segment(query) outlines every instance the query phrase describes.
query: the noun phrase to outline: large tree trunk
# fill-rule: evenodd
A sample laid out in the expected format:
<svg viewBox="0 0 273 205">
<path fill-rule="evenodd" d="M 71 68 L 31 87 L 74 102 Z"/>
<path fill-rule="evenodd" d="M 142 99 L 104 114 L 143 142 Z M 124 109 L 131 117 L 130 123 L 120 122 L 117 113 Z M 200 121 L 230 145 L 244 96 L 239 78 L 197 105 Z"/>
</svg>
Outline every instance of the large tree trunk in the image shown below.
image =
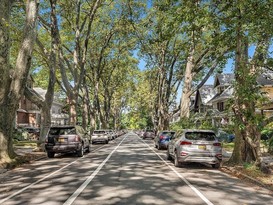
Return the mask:
<svg viewBox="0 0 273 205">
<path fill-rule="evenodd" d="M 1 2 L 0 9 L 1 24 L 0 25 L 0 37 L 1 41 L 5 40 L 7 42 L 2 42 L 1 48 L 0 61 L 0 69 L 3 74 L 3 78 L 7 78 L 1 84 L 1 90 L 0 109 L 0 151 L 1 161 L 7 162 L 11 160 L 10 159 L 15 157 L 15 155 L 12 146 L 12 136 L 14 128 L 14 123 L 16 111 L 18 108 L 20 99 L 24 90 L 29 72 L 31 61 L 33 47 L 36 37 L 36 23 L 38 8 L 38 4 L 36 0 L 28 0 L 26 4 L 26 19 L 21 47 L 19 51 L 16 63 L 16 67 L 14 72 L 10 72 L 9 65 L 9 57 L 8 55 L 10 47 L 9 38 L 9 31 L 7 25 L 9 25 L 9 20 L 11 5 L 12 4 L 8 1 Z"/>
<path fill-rule="evenodd" d="M 192 92 L 192 85 L 193 75 L 192 71 L 194 67 L 194 49 L 191 50 L 193 51 L 191 51 L 187 61 L 185 74 L 183 87 L 181 99 L 181 104 L 180 117 L 183 118 L 189 118 L 190 114 L 190 96 Z"/>
<path fill-rule="evenodd" d="M 56 1 L 58 0 L 50 0 L 51 8 L 51 42 L 51 49 L 50 56 L 48 64 L 49 64 L 49 81 L 45 98 L 41 111 L 41 125 L 40 129 L 39 146 L 40 148 L 44 148 L 42 146 L 45 140 L 46 135 L 48 132 L 51 125 L 51 109 L 54 98 L 54 88 L 56 80 L 56 74 L 55 76 L 56 71 L 57 59 L 57 45 L 59 41 L 58 38 L 57 24 L 56 9 Z"/>
<path fill-rule="evenodd" d="M 9 158 L 13 158 L 15 154 L 14 153 L 12 147 L 12 142 L 11 138 L 12 134 L 12 127 L 13 117 L 11 117 L 11 123 L 8 123 L 6 116 L 8 106 L 7 102 L 7 98 L 11 81 L 10 74 L 9 76 L 10 68 L 10 61 L 9 57 L 10 49 L 9 26 L 10 22 L 11 4 L 10 0 L 6 0 L 1 2 L 0 7 L 0 45 L 1 43 L 0 50 L 0 82 L 1 80 L 0 88 L 0 161 L 8 161 Z M 10 114 L 14 117 L 15 112 Z"/>
<path fill-rule="evenodd" d="M 235 80 L 236 80 L 234 96 L 235 101 L 234 102 L 233 109 L 235 116 L 235 121 L 238 126 L 239 131 L 236 134 L 236 138 L 238 138 L 235 142 L 235 148 L 232 156 L 230 162 L 234 163 L 249 162 L 256 162 L 257 165 L 260 165 L 261 161 L 260 144 L 260 133 L 257 126 L 255 118 L 256 118 L 255 109 L 255 94 L 257 91 L 256 81 L 257 77 L 257 73 L 251 71 L 251 67 L 248 62 L 248 47 L 247 36 L 244 36 L 244 33 L 242 29 L 241 14 L 240 8 L 238 10 L 238 23 L 236 33 L 237 31 L 236 48 L 235 71 Z"/>
</svg>

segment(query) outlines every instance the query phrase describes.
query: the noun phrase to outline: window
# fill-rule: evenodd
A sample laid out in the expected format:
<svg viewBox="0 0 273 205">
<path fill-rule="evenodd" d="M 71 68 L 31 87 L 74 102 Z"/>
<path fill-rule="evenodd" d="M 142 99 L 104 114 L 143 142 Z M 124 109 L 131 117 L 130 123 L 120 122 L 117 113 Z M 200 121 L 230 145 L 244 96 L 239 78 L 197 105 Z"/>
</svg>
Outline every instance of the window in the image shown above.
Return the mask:
<svg viewBox="0 0 273 205">
<path fill-rule="evenodd" d="M 185 135 L 186 139 L 193 140 L 197 140 L 210 141 L 214 141 L 216 136 L 215 135 L 214 133 L 210 132 L 189 132 L 185 133 Z"/>
<path fill-rule="evenodd" d="M 224 102 L 221 102 L 217 103 L 217 109 L 220 111 L 224 111 Z"/>
</svg>

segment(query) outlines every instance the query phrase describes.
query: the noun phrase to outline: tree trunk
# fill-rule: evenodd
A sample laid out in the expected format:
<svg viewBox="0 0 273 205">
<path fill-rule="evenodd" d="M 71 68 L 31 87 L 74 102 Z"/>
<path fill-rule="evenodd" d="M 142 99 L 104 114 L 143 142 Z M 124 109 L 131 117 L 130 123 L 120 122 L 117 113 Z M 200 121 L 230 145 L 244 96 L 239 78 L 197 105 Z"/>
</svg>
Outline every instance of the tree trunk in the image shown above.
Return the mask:
<svg viewBox="0 0 273 205">
<path fill-rule="evenodd" d="M 9 162 L 11 158 L 15 158 L 15 154 L 12 147 L 12 141 L 16 111 L 19 106 L 19 102 L 25 87 L 28 77 L 34 43 L 36 38 L 36 22 L 38 10 L 38 4 L 36 0 L 28 0 L 26 4 L 26 19 L 21 47 L 18 54 L 15 71 L 11 74 L 9 67 L 9 56 L 8 56 L 10 47 L 9 36 L 9 31 L 7 27 L 9 20 L 11 5 L 8 1 L 1 2 L 0 9 L 1 24 L 0 25 L 0 39 L 1 41 L 5 40 L 7 42 L 1 42 L 0 65 L 0 69 L 1 73 L 5 79 L 1 85 L 0 92 L 1 90 L 0 107 L 0 154 L 2 162 Z"/>
<path fill-rule="evenodd" d="M 57 59 L 56 60 L 57 54 L 58 35 L 57 26 L 58 26 L 57 22 L 56 11 L 56 0 L 50 0 L 51 8 L 51 42 L 51 50 L 49 64 L 49 81 L 45 98 L 41 111 L 41 124 L 40 131 L 39 144 L 40 148 L 44 148 L 42 146 L 45 140 L 46 135 L 48 132 L 51 125 L 51 109 L 54 98 L 54 88 L 56 80 L 56 74 L 55 76 L 56 71 Z"/>
<path fill-rule="evenodd" d="M 238 21 L 236 33 L 237 38 L 236 41 L 237 46 L 236 47 L 235 70 L 235 78 L 236 82 L 234 91 L 234 102 L 233 109 L 235 116 L 235 122 L 238 127 L 239 131 L 236 136 L 235 146 L 233 154 L 229 162 L 235 163 L 248 162 L 256 162 L 259 166 L 261 162 L 260 143 L 260 133 L 256 124 L 255 101 L 256 98 L 254 94 L 258 92 L 256 84 L 257 73 L 251 72 L 251 68 L 248 62 L 248 37 L 244 35 L 243 27 L 241 21 L 242 15 L 240 10 L 238 7 Z"/>
<path fill-rule="evenodd" d="M 191 50 L 193 51 L 191 51 L 187 61 L 183 87 L 181 99 L 181 104 L 180 117 L 183 118 L 189 118 L 190 114 L 190 96 L 192 89 L 192 84 L 193 76 L 192 71 L 194 67 L 194 49 Z"/>
<path fill-rule="evenodd" d="M 5 101 L 8 94 L 9 85 L 11 80 L 9 75 L 10 69 L 9 56 L 10 50 L 9 27 L 10 22 L 11 4 L 10 0 L 6 0 L 1 2 L 0 7 L 0 44 L 1 42 L 0 51 L 0 82 L 1 80 L 0 89 L 0 145 L 0 161 L 8 161 L 9 157 L 13 158 L 14 154 L 12 147 L 12 142 L 10 138 L 12 134 L 10 134 L 11 130 L 8 126 L 6 116 L 4 115 L 6 108 L 7 110 L 8 105 Z M 13 112 L 12 115 L 16 115 Z"/>
<path fill-rule="evenodd" d="M 90 117 L 89 116 L 88 102 L 86 90 L 84 90 L 82 99 L 83 103 L 82 108 L 82 127 L 86 130 L 88 126 Z"/>
<path fill-rule="evenodd" d="M 69 111 L 70 109 L 69 116 L 69 120 L 70 118 L 69 123 L 72 125 L 76 125 L 77 123 L 77 100 L 75 96 L 73 95 L 75 94 L 71 94 L 70 96 L 69 94 L 69 100 L 68 98 L 69 106 Z"/>
</svg>

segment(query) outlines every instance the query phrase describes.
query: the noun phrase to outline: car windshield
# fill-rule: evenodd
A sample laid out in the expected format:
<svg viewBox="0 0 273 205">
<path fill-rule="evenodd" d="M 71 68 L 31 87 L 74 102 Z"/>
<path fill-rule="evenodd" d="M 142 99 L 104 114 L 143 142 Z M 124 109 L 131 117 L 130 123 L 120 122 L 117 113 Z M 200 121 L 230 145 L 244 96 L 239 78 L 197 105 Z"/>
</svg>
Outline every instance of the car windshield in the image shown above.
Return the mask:
<svg viewBox="0 0 273 205">
<path fill-rule="evenodd" d="M 72 134 L 76 134 L 76 130 L 73 126 L 72 128 L 51 128 L 49 132 L 50 135 L 61 135 Z"/>
<path fill-rule="evenodd" d="M 193 140 L 199 140 L 210 141 L 214 141 L 215 139 L 215 134 L 211 132 L 189 132 L 185 133 L 185 135 L 186 139 Z"/>
</svg>

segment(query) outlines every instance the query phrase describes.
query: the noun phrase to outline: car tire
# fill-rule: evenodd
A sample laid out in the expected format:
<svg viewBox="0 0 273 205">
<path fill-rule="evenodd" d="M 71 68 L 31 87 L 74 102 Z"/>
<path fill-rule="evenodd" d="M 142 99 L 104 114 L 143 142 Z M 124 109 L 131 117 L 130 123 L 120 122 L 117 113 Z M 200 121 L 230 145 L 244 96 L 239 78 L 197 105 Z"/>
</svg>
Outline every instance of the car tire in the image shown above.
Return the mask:
<svg viewBox="0 0 273 205">
<path fill-rule="evenodd" d="M 160 150 L 163 148 L 158 144 L 157 149 Z"/>
<path fill-rule="evenodd" d="M 105 144 L 108 144 L 110 142 L 107 140 L 106 139 Z"/>
<path fill-rule="evenodd" d="M 55 153 L 53 152 L 47 152 L 48 159 L 49 158 L 54 158 Z"/>
<path fill-rule="evenodd" d="M 82 144 L 80 148 L 77 152 L 77 156 L 79 157 L 83 157 L 84 151 L 83 145 Z"/>
<path fill-rule="evenodd" d="M 177 153 L 175 150 L 174 161 L 174 166 L 176 167 L 180 167 L 180 161 L 179 163 Z"/>
<path fill-rule="evenodd" d="M 86 149 L 86 152 L 89 153 L 90 151 L 90 145 L 88 145 Z"/>
<path fill-rule="evenodd" d="M 212 167 L 217 169 L 220 168 L 220 163 L 215 163 L 217 164 L 212 164 Z"/>
<path fill-rule="evenodd" d="M 171 160 L 172 159 L 169 152 L 169 151 L 168 147 L 167 150 L 166 154 L 167 160 Z"/>
</svg>

